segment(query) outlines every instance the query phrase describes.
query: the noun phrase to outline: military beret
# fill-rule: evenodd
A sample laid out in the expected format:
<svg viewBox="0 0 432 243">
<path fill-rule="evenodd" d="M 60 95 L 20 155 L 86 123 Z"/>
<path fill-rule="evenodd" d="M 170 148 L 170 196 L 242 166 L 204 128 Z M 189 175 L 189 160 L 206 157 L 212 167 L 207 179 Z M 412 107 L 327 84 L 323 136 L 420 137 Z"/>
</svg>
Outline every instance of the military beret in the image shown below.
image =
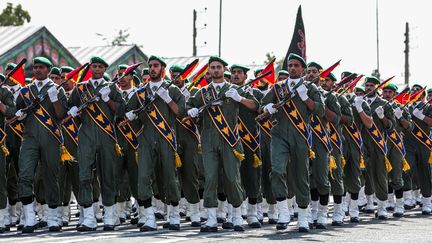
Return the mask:
<svg viewBox="0 0 432 243">
<path fill-rule="evenodd" d="M 209 64 L 215 61 L 220 62 L 222 64 L 224 65 L 222 66 L 228 66 L 228 63 L 224 61 L 224 60 L 219 57 L 215 56 L 211 56 L 209 59 L 208 65 Z"/>
<path fill-rule="evenodd" d="M 337 81 L 336 76 L 332 73 L 330 73 L 327 77 L 331 79 L 333 82 Z"/>
<path fill-rule="evenodd" d="M 171 72 L 181 72 L 183 71 L 185 67 L 181 65 L 175 64 L 171 66 L 169 70 Z"/>
<path fill-rule="evenodd" d="M 397 92 L 398 88 L 395 84 L 389 83 L 390 84 L 386 84 L 382 89 L 384 90 L 385 89 L 389 89 L 395 92 Z"/>
<path fill-rule="evenodd" d="M 231 71 L 236 68 L 241 69 L 242 69 L 245 74 L 250 70 L 249 68 L 243 65 L 237 64 L 233 64 L 231 67 Z"/>
<path fill-rule="evenodd" d="M 161 65 L 165 67 L 167 66 L 167 65 L 164 59 L 160 57 L 152 55 L 152 56 L 149 57 L 148 62 L 153 61 L 151 60 L 155 60 L 159 62 L 160 62 Z"/>
<path fill-rule="evenodd" d="M 365 93 L 365 88 L 361 86 L 357 86 L 356 88 L 355 86 L 354 92 L 361 92 Z"/>
<path fill-rule="evenodd" d="M 278 75 L 285 75 L 289 76 L 289 75 L 288 71 L 284 70 L 280 70 L 278 73 Z"/>
<path fill-rule="evenodd" d="M 224 72 L 224 77 L 231 77 L 231 72 L 227 71 Z"/>
<path fill-rule="evenodd" d="M 41 64 L 42 64 L 48 67 L 49 68 L 51 68 L 53 66 L 52 62 L 48 59 L 44 57 L 42 57 L 38 56 L 40 57 L 35 57 L 33 60 L 33 65 L 38 63 Z"/>
<path fill-rule="evenodd" d="M 17 66 L 15 63 L 8 63 L 6 67 L 5 71 L 12 70 Z"/>
<path fill-rule="evenodd" d="M 255 76 L 259 73 L 263 71 L 263 69 L 261 68 L 257 69 L 256 69 L 254 73 L 255 75 Z"/>
<path fill-rule="evenodd" d="M 111 79 L 110 75 L 109 75 L 106 71 L 103 75 L 104 80 L 106 81 L 110 81 Z"/>
<path fill-rule="evenodd" d="M 373 76 L 370 76 L 365 78 L 365 83 L 372 83 L 376 85 L 379 85 L 380 83 L 380 81 L 378 80 L 379 79 Z"/>
<path fill-rule="evenodd" d="M 92 58 L 91 56 L 90 63 L 90 64 L 97 63 L 103 64 L 106 68 L 107 67 L 110 65 L 101 57 L 97 56 L 93 56 Z"/>
<path fill-rule="evenodd" d="M 345 78 L 346 77 L 351 75 L 353 73 L 348 71 L 343 71 L 341 74 L 341 79 Z"/>
<path fill-rule="evenodd" d="M 320 73 L 323 69 L 321 65 L 315 62 L 311 62 L 307 64 L 307 68 L 311 67 L 315 67 Z"/>
<path fill-rule="evenodd" d="M 129 66 L 125 64 L 122 64 L 118 65 L 117 69 L 118 67 L 118 70 L 124 69 L 127 69 Z"/>
<path fill-rule="evenodd" d="M 149 73 L 149 69 L 148 68 L 144 68 L 142 71 L 141 76 L 148 75 Z"/>
<path fill-rule="evenodd" d="M 5 79 L 5 75 L 1 73 L 0 74 L 0 78 L 3 82 Z"/>
<path fill-rule="evenodd" d="M 68 73 L 74 70 L 73 69 L 73 68 L 69 66 L 63 66 L 59 69 L 61 69 L 61 73 L 66 72 L 64 73 Z"/>
<path fill-rule="evenodd" d="M 307 66 L 305 60 L 300 56 L 296 54 L 292 53 L 290 53 L 288 57 L 288 61 L 293 60 L 297 60 L 302 63 L 303 68 L 307 68 L 305 67 Z"/>
<path fill-rule="evenodd" d="M 432 92 L 432 88 L 430 88 L 426 91 L 429 93 Z"/>
<path fill-rule="evenodd" d="M 60 76 L 61 75 L 61 71 L 60 68 L 53 66 L 55 67 L 52 67 L 50 74 L 52 74 Z"/>
<path fill-rule="evenodd" d="M 420 89 L 424 89 L 423 88 L 422 86 L 418 84 L 414 84 L 412 87 L 412 90 L 415 86 L 416 87 Z"/>
</svg>

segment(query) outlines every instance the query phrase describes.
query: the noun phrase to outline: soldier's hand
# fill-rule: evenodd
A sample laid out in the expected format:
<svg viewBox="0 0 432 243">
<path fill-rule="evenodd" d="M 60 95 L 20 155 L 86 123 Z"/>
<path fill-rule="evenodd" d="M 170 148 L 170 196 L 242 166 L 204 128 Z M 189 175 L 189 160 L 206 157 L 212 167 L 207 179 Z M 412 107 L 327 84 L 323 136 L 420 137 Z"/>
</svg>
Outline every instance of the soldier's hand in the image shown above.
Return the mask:
<svg viewBox="0 0 432 243">
<path fill-rule="evenodd" d="M 419 119 L 422 120 L 426 117 L 425 116 L 423 113 L 423 110 L 421 110 L 417 108 L 415 108 L 413 112 L 413 115 Z"/>
<path fill-rule="evenodd" d="M 137 115 L 133 112 L 135 111 L 130 111 L 126 113 L 125 114 L 125 115 L 129 121 L 132 121 L 136 119 L 137 117 Z"/>
<path fill-rule="evenodd" d="M 302 101 L 306 101 L 309 98 L 307 94 L 308 90 L 304 84 L 301 85 L 296 89 L 298 94 Z"/>
<path fill-rule="evenodd" d="M 237 102 L 241 102 L 242 97 L 241 97 L 236 89 L 232 88 L 230 88 L 225 94 L 225 96 L 232 99 Z"/>
<path fill-rule="evenodd" d="M 73 117 L 75 117 L 79 115 L 79 109 L 75 106 L 74 106 L 66 113 L 69 115 Z"/>
<path fill-rule="evenodd" d="M 106 87 L 101 88 L 99 92 L 103 101 L 106 102 L 108 102 L 110 99 L 109 95 L 111 91 L 110 87 L 108 86 L 104 86 Z"/>
<path fill-rule="evenodd" d="M 377 107 L 375 111 L 379 119 L 383 119 L 384 117 L 384 110 L 382 106 L 378 106 L 380 107 Z"/>
<path fill-rule="evenodd" d="M 163 99 L 166 104 L 167 102 L 167 104 L 171 102 L 172 100 L 172 99 L 169 94 L 168 90 L 162 87 L 161 87 L 156 91 L 157 95 Z"/>
<path fill-rule="evenodd" d="M 362 112 L 363 110 L 362 106 L 363 102 L 363 98 L 359 96 L 358 96 L 354 98 L 354 104 L 358 112 Z"/>
<path fill-rule="evenodd" d="M 194 118 L 198 116 L 199 114 L 199 110 L 196 108 L 192 108 L 188 110 L 187 113 L 190 117 Z"/>
<path fill-rule="evenodd" d="M 273 107 L 274 104 L 272 103 L 268 103 L 270 104 L 265 105 L 263 109 L 264 111 L 269 113 L 270 114 L 275 114 L 277 111 L 277 109 Z"/>
<path fill-rule="evenodd" d="M 19 117 L 17 119 L 20 121 L 24 119 L 27 115 L 27 114 L 20 109 L 21 110 L 18 110 L 15 114 L 15 116 Z"/>
<path fill-rule="evenodd" d="M 394 111 L 395 116 L 398 120 L 399 119 L 402 117 L 403 113 L 401 109 L 399 108 L 401 107 L 397 107 Z"/>
<path fill-rule="evenodd" d="M 58 89 L 54 86 L 53 86 L 51 87 L 47 90 L 47 91 L 49 98 L 51 102 L 57 102 L 58 100 L 58 93 L 59 93 Z"/>
</svg>

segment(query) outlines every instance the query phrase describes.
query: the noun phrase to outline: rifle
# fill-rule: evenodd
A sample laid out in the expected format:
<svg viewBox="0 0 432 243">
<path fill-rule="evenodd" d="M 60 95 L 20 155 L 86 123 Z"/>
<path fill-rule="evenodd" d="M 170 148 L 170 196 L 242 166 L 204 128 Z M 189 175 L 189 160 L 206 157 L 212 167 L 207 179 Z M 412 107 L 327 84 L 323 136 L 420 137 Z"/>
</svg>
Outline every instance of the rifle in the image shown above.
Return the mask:
<svg viewBox="0 0 432 243">
<path fill-rule="evenodd" d="M 278 109 L 288 102 L 290 99 L 291 101 L 291 96 L 297 88 L 301 86 L 303 84 L 304 80 L 305 79 L 301 79 L 293 88 L 291 92 L 290 90 L 287 95 L 280 101 L 277 103 L 272 105 L 273 108 Z M 260 121 L 270 115 L 271 114 L 267 111 L 264 112 L 256 117 L 255 120 L 256 121 Z"/>
</svg>

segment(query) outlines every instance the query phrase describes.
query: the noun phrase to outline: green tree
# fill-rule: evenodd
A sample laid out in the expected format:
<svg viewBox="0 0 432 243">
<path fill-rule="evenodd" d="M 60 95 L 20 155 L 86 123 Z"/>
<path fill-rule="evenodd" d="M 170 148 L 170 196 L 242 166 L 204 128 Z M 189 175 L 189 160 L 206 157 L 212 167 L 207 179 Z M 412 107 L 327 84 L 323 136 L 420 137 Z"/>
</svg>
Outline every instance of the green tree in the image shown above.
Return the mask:
<svg viewBox="0 0 432 243">
<path fill-rule="evenodd" d="M 128 39 L 130 35 L 128 32 L 128 29 L 123 29 L 125 30 L 119 30 L 118 33 L 110 38 L 103 34 L 97 33 L 95 34 L 101 37 L 103 41 L 107 42 L 108 45 L 115 46 L 119 46 L 128 45 Z"/>
<path fill-rule="evenodd" d="M 282 68 L 283 62 L 283 58 L 278 60 L 274 54 L 273 52 L 269 52 L 267 53 L 266 54 L 266 60 L 263 62 L 266 64 L 270 63 L 271 60 L 275 58 L 276 58 L 275 64 L 275 68 L 276 70 L 280 70 Z"/>
<path fill-rule="evenodd" d="M 12 3 L 7 3 L 7 7 L 4 9 L 0 15 L 0 26 L 20 26 L 24 24 L 26 22 L 30 22 L 31 18 L 31 17 L 28 11 L 23 9 L 20 3 L 18 5 L 14 7 Z"/>
</svg>

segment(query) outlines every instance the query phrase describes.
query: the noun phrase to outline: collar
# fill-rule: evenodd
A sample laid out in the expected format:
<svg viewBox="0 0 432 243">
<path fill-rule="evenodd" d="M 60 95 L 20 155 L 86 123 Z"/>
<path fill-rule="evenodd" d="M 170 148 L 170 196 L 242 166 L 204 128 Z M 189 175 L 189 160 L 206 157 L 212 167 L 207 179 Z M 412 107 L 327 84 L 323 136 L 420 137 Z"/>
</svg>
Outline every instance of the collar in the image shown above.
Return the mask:
<svg viewBox="0 0 432 243">
<path fill-rule="evenodd" d="M 128 96 L 135 91 L 135 87 L 131 87 L 130 89 L 125 90 L 121 90 L 122 94 L 125 94 L 123 93 L 127 94 L 122 97 Z"/>
<path fill-rule="evenodd" d="M 5 86 L 10 90 L 11 90 L 12 93 L 14 93 L 20 90 L 21 86 L 18 84 L 17 84 L 13 86 Z"/>
<path fill-rule="evenodd" d="M 291 91 L 294 86 L 302 79 L 300 78 L 294 79 L 288 78 L 286 81 L 286 85 L 287 85 L 290 91 Z"/>
<path fill-rule="evenodd" d="M 164 80 L 161 80 L 157 82 L 153 82 L 151 81 L 149 82 L 151 91 L 152 91 L 152 93 L 156 92 L 157 89 L 162 85 L 163 81 Z"/>
<path fill-rule="evenodd" d="M 212 82 L 213 87 L 214 87 L 216 90 L 218 86 L 220 90 L 225 84 L 226 83 L 225 79 L 224 81 L 220 83 L 216 83 Z"/>
<path fill-rule="evenodd" d="M 94 86 L 92 87 L 97 88 L 97 86 L 98 86 L 105 80 L 102 78 L 98 79 L 90 79 L 90 80 L 89 82 Z M 97 82 L 97 85 L 94 84 Z"/>
<path fill-rule="evenodd" d="M 375 96 L 371 98 L 369 97 L 367 97 L 368 104 L 370 105 L 371 104 L 376 100 L 377 96 Z"/>
<path fill-rule="evenodd" d="M 46 80 L 36 80 L 33 82 L 37 88 L 39 92 L 49 81 L 50 83 L 50 79 L 48 78 L 44 79 Z"/>
</svg>

